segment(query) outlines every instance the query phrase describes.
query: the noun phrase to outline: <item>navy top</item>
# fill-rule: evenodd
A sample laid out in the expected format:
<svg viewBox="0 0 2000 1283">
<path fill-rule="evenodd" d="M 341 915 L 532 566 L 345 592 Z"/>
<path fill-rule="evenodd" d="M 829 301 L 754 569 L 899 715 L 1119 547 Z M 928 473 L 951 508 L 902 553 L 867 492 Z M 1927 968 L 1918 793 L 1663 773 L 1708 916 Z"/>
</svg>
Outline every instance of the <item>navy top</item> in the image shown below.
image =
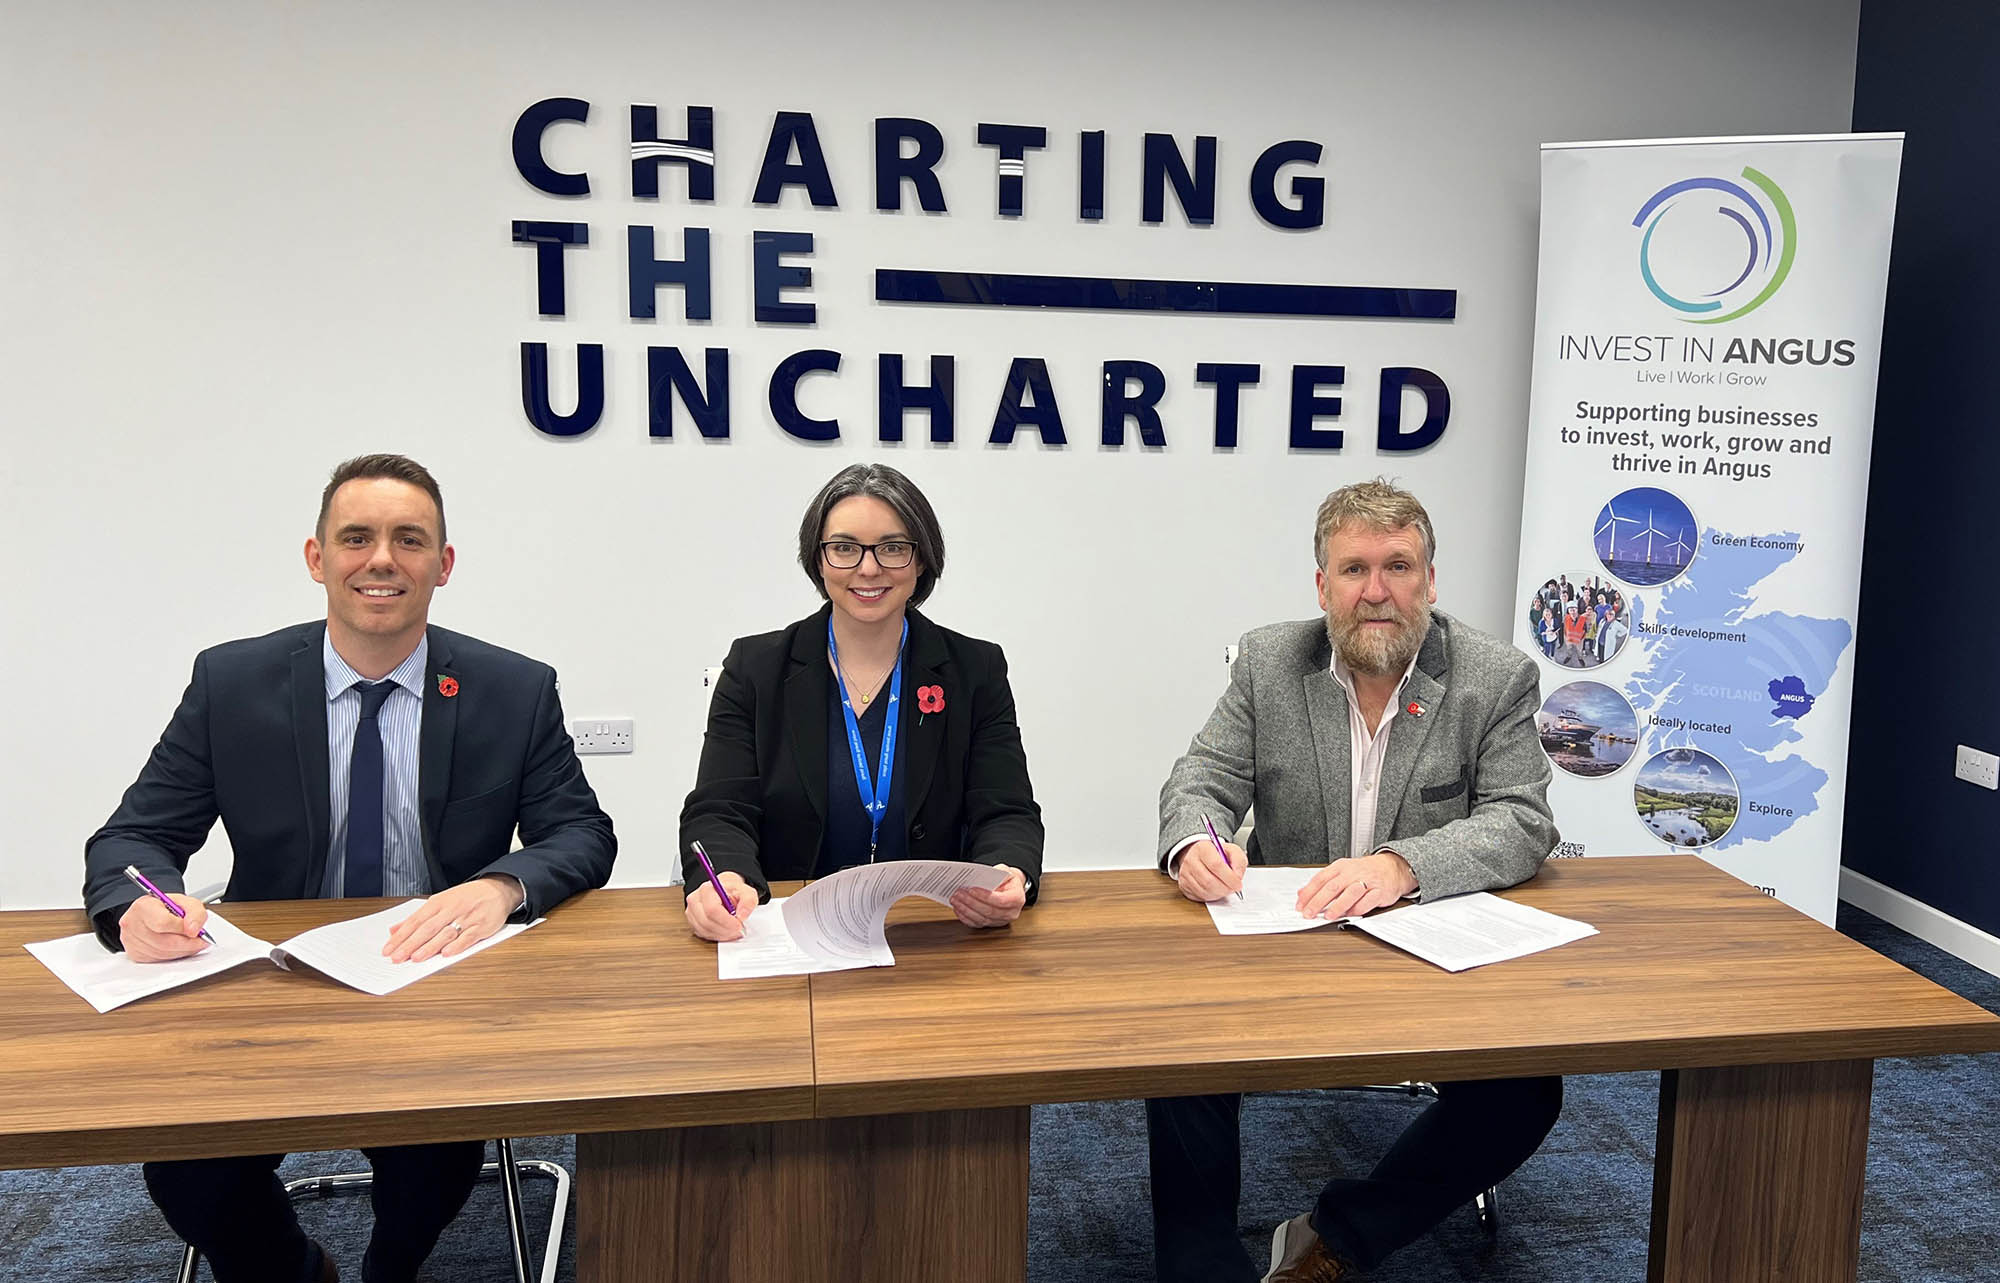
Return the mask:
<svg viewBox="0 0 2000 1283">
<path fill-rule="evenodd" d="M 859 792 L 837 683 L 828 683 L 828 815 L 812 877 L 820 878 L 847 867 L 868 863 L 871 825 Z M 908 718 L 899 722 L 898 745 L 888 803 L 883 815 L 875 858 L 877 862 L 908 858 L 907 815 L 904 762 L 909 750 Z M 878 770 L 887 718 L 888 685 L 885 681 L 880 695 L 856 718 L 870 772 Z M 902 704 L 910 703 L 907 693 Z"/>
</svg>

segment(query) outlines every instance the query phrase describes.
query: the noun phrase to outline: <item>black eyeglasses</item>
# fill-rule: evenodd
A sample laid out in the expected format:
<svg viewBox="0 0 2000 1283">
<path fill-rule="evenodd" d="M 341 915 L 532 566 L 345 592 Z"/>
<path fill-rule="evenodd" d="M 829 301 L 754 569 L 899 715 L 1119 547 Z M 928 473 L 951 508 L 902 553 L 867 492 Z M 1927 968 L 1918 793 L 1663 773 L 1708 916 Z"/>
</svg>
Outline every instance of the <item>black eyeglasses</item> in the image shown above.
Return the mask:
<svg viewBox="0 0 2000 1283">
<path fill-rule="evenodd" d="M 860 565 L 864 555 L 872 553 L 879 567 L 885 570 L 908 568 L 914 561 L 916 546 L 913 542 L 900 540 L 866 544 L 845 540 L 822 541 L 818 547 L 828 567 L 838 569 L 854 569 Z"/>
</svg>

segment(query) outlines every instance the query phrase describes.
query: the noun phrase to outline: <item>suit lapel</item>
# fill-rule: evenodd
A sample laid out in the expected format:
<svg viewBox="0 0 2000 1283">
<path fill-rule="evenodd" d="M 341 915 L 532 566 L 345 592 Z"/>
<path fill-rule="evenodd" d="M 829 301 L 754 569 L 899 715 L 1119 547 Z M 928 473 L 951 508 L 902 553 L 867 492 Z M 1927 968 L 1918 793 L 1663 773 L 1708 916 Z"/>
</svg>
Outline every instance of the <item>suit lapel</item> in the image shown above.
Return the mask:
<svg viewBox="0 0 2000 1283">
<path fill-rule="evenodd" d="M 823 827 L 827 812 L 828 745 L 826 733 L 830 680 L 826 643 L 826 622 L 831 612 L 829 605 L 795 633 L 784 685 L 785 724 L 802 787 Z"/>
<path fill-rule="evenodd" d="M 291 716 L 307 824 L 308 849 L 300 897 L 316 897 L 323 880 L 330 837 L 329 761 L 326 701 L 326 674 L 323 652 L 324 625 L 306 629 L 304 639 L 290 655 Z"/>
<path fill-rule="evenodd" d="M 1373 846 L 1386 844 L 1407 797 L 1415 767 L 1437 717 L 1433 714 L 1446 690 L 1439 678 L 1445 675 L 1445 645 L 1442 631 L 1434 621 L 1420 650 L 1417 662 L 1398 698 L 1380 783 Z M 1419 715 L 1408 712 L 1412 704 L 1424 711 Z"/>
<path fill-rule="evenodd" d="M 941 688 L 946 702 L 942 712 L 901 717 L 898 728 L 907 728 L 907 737 L 898 750 L 898 760 L 905 762 L 906 818 L 913 823 L 932 785 L 938 759 L 947 740 L 948 718 L 970 714 L 964 705 L 970 693 L 953 690 L 945 679 L 952 666 L 940 630 L 915 610 L 909 612 L 910 631 L 902 694 L 904 708 L 892 709 L 890 715 L 901 715 L 918 703 L 918 690 L 932 685 Z"/>
<path fill-rule="evenodd" d="M 444 808 L 448 800 L 459 703 L 462 698 L 477 698 L 478 692 L 462 692 L 462 678 L 452 665 L 454 657 L 445 633 L 430 628 L 420 732 L 419 767 L 419 796 L 426 856 L 434 878 L 441 878 L 441 863 L 436 848 Z"/>
<path fill-rule="evenodd" d="M 1347 697 L 1330 672 L 1331 649 L 1324 646 L 1315 649 L 1317 664 L 1303 676 L 1309 727 L 1321 777 L 1320 790 L 1325 812 L 1324 842 L 1329 862 L 1347 854 L 1347 836 L 1351 820 L 1351 739 Z"/>
</svg>

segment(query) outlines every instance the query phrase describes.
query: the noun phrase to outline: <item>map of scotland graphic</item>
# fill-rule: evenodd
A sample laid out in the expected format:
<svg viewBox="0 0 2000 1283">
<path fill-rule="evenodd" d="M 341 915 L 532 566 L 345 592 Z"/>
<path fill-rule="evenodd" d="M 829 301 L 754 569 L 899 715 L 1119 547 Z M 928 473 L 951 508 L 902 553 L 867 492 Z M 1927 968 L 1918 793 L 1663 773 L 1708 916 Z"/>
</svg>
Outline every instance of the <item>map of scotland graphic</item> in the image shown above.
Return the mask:
<svg viewBox="0 0 2000 1283">
<path fill-rule="evenodd" d="M 1696 747 L 1718 755 L 1736 776 L 1742 800 L 1735 826 L 1709 850 L 1724 851 L 1748 841 L 1771 841 L 1820 806 L 1819 795 L 1831 777 L 1826 766 L 1805 756 L 1813 704 L 1825 689 L 1854 635 L 1850 622 L 1757 610 L 1756 586 L 1799 555 L 1800 536 L 1795 533 L 1741 540 L 1724 533 L 1705 539 L 1692 566 L 1659 594 L 1652 610 L 1636 602 L 1634 638 L 1640 663 L 1622 688 L 1639 717 L 1647 754 L 1674 747 Z M 1806 696 L 1785 702 L 1785 712 L 1773 713 L 1779 694 Z"/>
</svg>

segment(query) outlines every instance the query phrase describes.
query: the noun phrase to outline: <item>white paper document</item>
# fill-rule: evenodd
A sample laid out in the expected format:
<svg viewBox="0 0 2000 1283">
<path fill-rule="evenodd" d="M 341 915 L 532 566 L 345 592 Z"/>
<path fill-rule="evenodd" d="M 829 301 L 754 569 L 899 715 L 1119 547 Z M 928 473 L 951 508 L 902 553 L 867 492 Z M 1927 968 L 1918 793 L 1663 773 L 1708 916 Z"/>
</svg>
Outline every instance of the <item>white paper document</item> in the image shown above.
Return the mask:
<svg viewBox="0 0 2000 1283">
<path fill-rule="evenodd" d="M 386 994 L 425 978 L 539 923 L 512 924 L 454 957 L 437 956 L 423 962 L 393 963 L 379 953 L 393 927 L 425 901 L 418 898 L 379 912 L 309 930 L 276 946 L 247 934 L 212 911 L 204 925 L 216 943 L 195 956 L 168 962 L 139 964 L 122 952 L 108 951 L 91 932 L 27 945 L 27 950 L 100 1014 L 147 996 L 175 988 L 259 958 L 287 968 L 295 959 L 348 986 L 376 995 Z"/>
<path fill-rule="evenodd" d="M 1595 927 L 1482 892 L 1404 906 L 1363 917 L 1349 916 L 1336 921 L 1302 916 L 1296 908 L 1296 896 L 1319 868 L 1295 866 L 1248 868 L 1245 873 L 1243 896 L 1206 905 L 1219 933 L 1227 935 L 1277 934 L 1334 925 L 1362 930 L 1444 969 L 1455 972 L 1560 946 L 1597 933 Z"/>
<path fill-rule="evenodd" d="M 722 945 L 718 951 L 719 979 L 792 974 L 895 965 L 885 934 L 887 912 L 897 901 L 914 894 L 947 905 L 953 892 L 963 888 L 999 889 L 1008 876 L 987 865 L 959 861 L 901 860 L 848 868 L 814 882 L 792 896 L 764 905 L 747 920 L 745 941 Z M 780 925 L 756 929 L 766 915 L 783 918 Z M 732 945 L 751 946 L 730 955 Z"/>
<path fill-rule="evenodd" d="M 126 953 L 107 950 L 91 932 L 25 945 L 26 949 L 99 1013 L 105 1013 L 129 1002 L 187 984 L 258 958 L 269 959 L 273 946 L 245 933 L 211 911 L 205 927 L 216 943 L 195 956 L 170 962 L 144 964 L 132 961 Z"/>
<path fill-rule="evenodd" d="M 745 933 L 741 939 L 719 943 L 717 950 L 719 980 L 810 974 L 880 965 L 893 965 L 893 957 L 884 946 L 879 961 L 823 958 L 806 953 L 793 939 L 787 927 L 783 907 L 789 898 L 778 898 L 758 907 L 744 923 Z"/>
<path fill-rule="evenodd" d="M 1242 894 L 1206 904 L 1216 928 L 1223 935 L 1253 935 L 1303 931 L 1331 925 L 1333 920 L 1305 917 L 1296 908 L 1297 895 L 1311 877 L 1321 870 L 1316 866 L 1256 866 L 1245 870 Z"/>
<path fill-rule="evenodd" d="M 1549 949 L 1597 934 L 1594 926 L 1481 892 L 1417 904 L 1364 917 L 1342 919 L 1342 925 L 1357 928 L 1444 969 L 1456 972 Z"/>
<path fill-rule="evenodd" d="M 380 953 L 393 928 L 426 901 L 414 899 L 376 913 L 315 928 L 284 941 L 271 950 L 271 961 L 288 968 L 290 961 L 299 961 L 349 986 L 376 995 L 385 995 L 445 970 L 538 924 L 545 919 L 504 925 L 499 931 L 453 956 L 436 955 L 424 961 L 396 963 Z"/>
<path fill-rule="evenodd" d="M 862 965 L 893 965 L 894 960 L 886 942 L 885 927 L 888 910 L 899 900 L 914 894 L 947 905 L 953 892 L 965 888 L 998 889 L 1009 877 L 988 865 L 958 861 L 898 860 L 848 868 L 812 883 L 788 899 L 783 911 L 792 940 L 805 952 L 813 957 L 858 962 Z"/>
</svg>

